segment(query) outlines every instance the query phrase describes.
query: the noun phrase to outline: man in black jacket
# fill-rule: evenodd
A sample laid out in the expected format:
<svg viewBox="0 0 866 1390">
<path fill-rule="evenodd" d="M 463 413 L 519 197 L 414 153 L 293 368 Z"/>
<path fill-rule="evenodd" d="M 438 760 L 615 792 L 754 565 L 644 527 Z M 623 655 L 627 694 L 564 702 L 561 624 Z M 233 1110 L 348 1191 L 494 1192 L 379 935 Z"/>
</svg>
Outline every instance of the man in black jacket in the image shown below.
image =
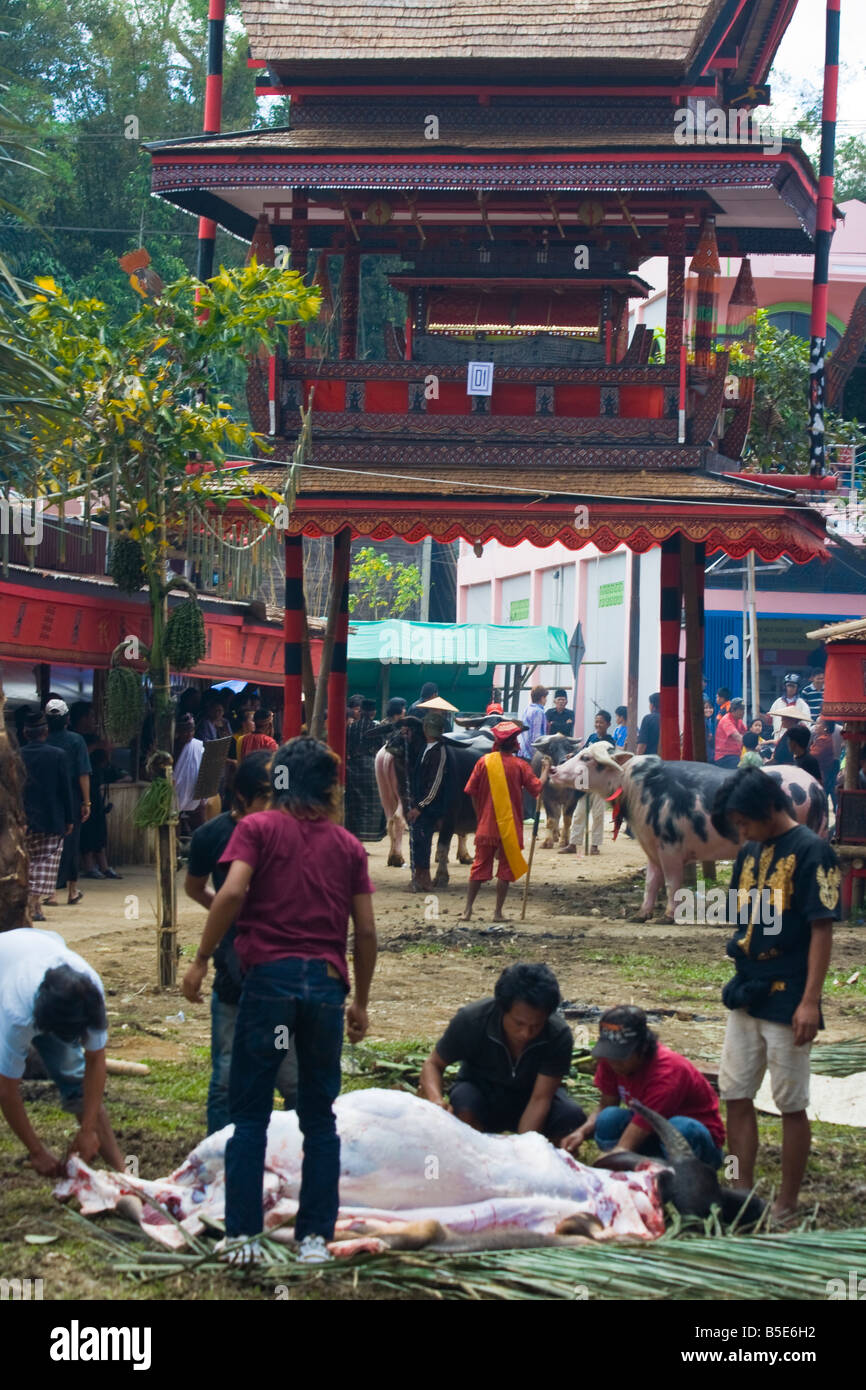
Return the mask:
<svg viewBox="0 0 866 1390">
<path fill-rule="evenodd" d="M 453 792 L 450 771 L 449 750 L 443 740 L 445 729 L 444 715 L 436 712 L 427 714 L 423 721 L 425 745 L 419 758 L 410 765 L 409 776 L 410 806 L 406 816 L 410 829 L 414 873 L 413 884 L 416 890 L 431 892 L 433 886 L 430 874 L 430 863 L 433 834 Z"/>
<path fill-rule="evenodd" d="M 48 723 L 43 713 L 27 715 L 24 726 L 25 743 L 20 751 L 26 774 L 23 797 L 27 827 L 26 846 L 29 864 L 28 889 L 31 913 L 34 921 L 46 921 L 41 909 L 42 898 L 54 892 L 65 837 L 71 833 L 73 826 L 72 794 L 66 756 L 63 751 L 47 743 Z"/>
<path fill-rule="evenodd" d="M 557 978 L 545 964 L 515 964 L 502 971 L 492 996 L 459 1009 L 421 1070 L 421 1093 L 427 1100 L 453 1110 L 459 1119 L 482 1132 L 539 1132 L 555 1144 L 587 1120 L 584 1112 L 561 1085 L 571 1066 L 573 1038 L 567 1023 L 557 1012 L 561 999 Z M 447 1100 L 443 1092 L 443 1075 L 447 1066 L 459 1061 L 462 1068 Z"/>
</svg>

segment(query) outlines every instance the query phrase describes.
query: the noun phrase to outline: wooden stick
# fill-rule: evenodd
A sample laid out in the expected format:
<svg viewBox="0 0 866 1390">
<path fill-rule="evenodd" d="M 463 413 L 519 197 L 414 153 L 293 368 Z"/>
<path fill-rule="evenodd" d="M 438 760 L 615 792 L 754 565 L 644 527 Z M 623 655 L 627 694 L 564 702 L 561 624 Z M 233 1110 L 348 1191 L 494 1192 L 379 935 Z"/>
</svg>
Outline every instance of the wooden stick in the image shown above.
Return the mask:
<svg viewBox="0 0 866 1390">
<path fill-rule="evenodd" d="M 545 759 L 547 766 L 542 775 L 542 790 L 537 798 L 527 871 L 525 878 L 521 912 L 521 920 L 525 919 L 530 877 L 539 828 L 540 815 L 543 798 L 543 787 L 547 780 L 547 771 L 550 765 L 549 759 Z"/>
</svg>

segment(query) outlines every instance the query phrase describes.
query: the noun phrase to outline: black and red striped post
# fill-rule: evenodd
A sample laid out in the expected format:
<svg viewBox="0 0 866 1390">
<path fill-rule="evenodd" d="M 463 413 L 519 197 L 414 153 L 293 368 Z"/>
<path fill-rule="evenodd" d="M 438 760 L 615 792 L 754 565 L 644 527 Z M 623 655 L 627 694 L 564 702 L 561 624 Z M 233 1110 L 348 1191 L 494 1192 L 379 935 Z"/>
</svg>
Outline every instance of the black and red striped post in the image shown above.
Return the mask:
<svg viewBox="0 0 866 1390">
<path fill-rule="evenodd" d="M 815 250 L 810 349 L 810 470 L 811 476 L 823 476 L 826 471 L 825 395 L 826 391 L 826 348 L 830 252 L 834 228 L 834 175 L 839 71 L 841 0 L 827 0 L 825 68 Z"/>
<path fill-rule="evenodd" d="M 302 727 L 303 659 L 303 645 L 305 633 L 303 578 L 303 536 L 285 534 L 285 599 L 284 622 L 284 693 L 283 740 L 300 735 Z M 307 711 L 307 719 L 311 719 L 312 711 Z"/>
<path fill-rule="evenodd" d="M 662 542 L 660 568 L 660 741 L 659 750 L 661 757 L 667 760 L 681 760 L 679 713 L 679 664 L 682 604 L 680 538 L 678 533 Z"/>
<path fill-rule="evenodd" d="M 208 21 L 208 50 L 203 131 L 205 135 L 217 134 L 221 131 L 225 7 L 225 0 L 209 0 Z M 199 218 L 198 233 L 197 277 L 201 282 L 209 279 L 213 273 L 216 230 L 216 221 L 203 216 Z"/>
</svg>

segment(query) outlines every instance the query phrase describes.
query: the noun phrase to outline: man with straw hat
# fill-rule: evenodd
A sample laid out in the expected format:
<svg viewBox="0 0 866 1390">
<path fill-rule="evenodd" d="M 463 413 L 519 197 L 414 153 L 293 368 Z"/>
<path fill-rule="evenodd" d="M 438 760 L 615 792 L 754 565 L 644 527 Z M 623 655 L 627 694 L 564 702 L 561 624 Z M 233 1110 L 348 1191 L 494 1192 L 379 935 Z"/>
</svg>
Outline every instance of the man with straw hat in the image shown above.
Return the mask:
<svg viewBox="0 0 866 1390">
<path fill-rule="evenodd" d="M 471 868 L 465 909 L 459 920 L 470 921 L 474 903 L 482 883 L 492 879 L 494 854 L 498 856 L 497 880 L 494 921 L 502 921 L 504 905 L 509 885 L 528 871 L 522 852 L 523 842 L 523 792 L 525 788 L 535 800 L 540 796 L 548 775 L 550 761 L 546 759 L 541 780 L 535 776 L 528 763 L 517 755 L 518 738 L 526 727 L 517 721 L 506 720 L 493 727 L 494 751 L 477 761 L 464 790 L 473 800 L 476 811 L 475 859 Z"/>
</svg>

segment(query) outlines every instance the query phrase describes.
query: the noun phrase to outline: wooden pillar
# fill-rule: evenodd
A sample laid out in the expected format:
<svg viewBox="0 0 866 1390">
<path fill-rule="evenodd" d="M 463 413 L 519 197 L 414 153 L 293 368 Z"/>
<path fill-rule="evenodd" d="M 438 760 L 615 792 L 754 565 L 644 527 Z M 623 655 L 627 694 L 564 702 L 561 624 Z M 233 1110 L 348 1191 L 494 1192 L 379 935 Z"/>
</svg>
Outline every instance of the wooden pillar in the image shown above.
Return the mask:
<svg viewBox="0 0 866 1390">
<path fill-rule="evenodd" d="M 697 761 L 707 761 L 706 730 L 703 712 L 702 672 L 704 639 L 703 626 L 704 546 L 682 537 L 681 542 L 681 570 L 685 617 L 686 651 L 686 718 L 684 726 L 684 751 L 688 748 L 690 757 Z"/>
<path fill-rule="evenodd" d="M 301 535 L 285 535 L 284 669 L 284 689 L 283 740 L 300 735 L 302 724 L 303 662 L 303 648 L 305 635 L 303 577 L 303 539 Z"/>
<path fill-rule="evenodd" d="M 357 356 L 357 341 L 360 283 L 360 249 L 356 243 L 347 247 L 344 255 L 340 289 L 341 293 L 341 311 L 340 360 L 354 360 Z"/>
<path fill-rule="evenodd" d="M 680 536 L 677 534 L 662 543 L 661 565 L 660 620 L 661 658 L 660 663 L 660 756 L 667 760 L 681 760 L 679 720 L 679 653 L 682 599 L 680 556 Z"/>
<path fill-rule="evenodd" d="M 309 242 L 308 217 L 308 203 L 306 190 L 295 189 L 293 194 L 291 241 L 291 269 L 306 277 Z M 289 329 L 289 350 L 291 358 L 304 358 L 306 354 L 306 327 L 302 322 L 291 325 Z"/>
<path fill-rule="evenodd" d="M 341 758 L 341 781 L 345 782 L 347 674 L 348 604 L 351 532 L 346 526 L 335 536 L 332 569 L 332 599 L 335 615 L 333 644 L 327 690 L 328 694 L 327 739 L 329 746 Z"/>
<path fill-rule="evenodd" d="M 680 352 L 684 339 L 685 281 L 685 221 L 682 213 L 671 213 L 668 219 L 667 240 L 668 274 L 665 338 L 665 360 L 668 365 L 678 363 Z"/>
</svg>

